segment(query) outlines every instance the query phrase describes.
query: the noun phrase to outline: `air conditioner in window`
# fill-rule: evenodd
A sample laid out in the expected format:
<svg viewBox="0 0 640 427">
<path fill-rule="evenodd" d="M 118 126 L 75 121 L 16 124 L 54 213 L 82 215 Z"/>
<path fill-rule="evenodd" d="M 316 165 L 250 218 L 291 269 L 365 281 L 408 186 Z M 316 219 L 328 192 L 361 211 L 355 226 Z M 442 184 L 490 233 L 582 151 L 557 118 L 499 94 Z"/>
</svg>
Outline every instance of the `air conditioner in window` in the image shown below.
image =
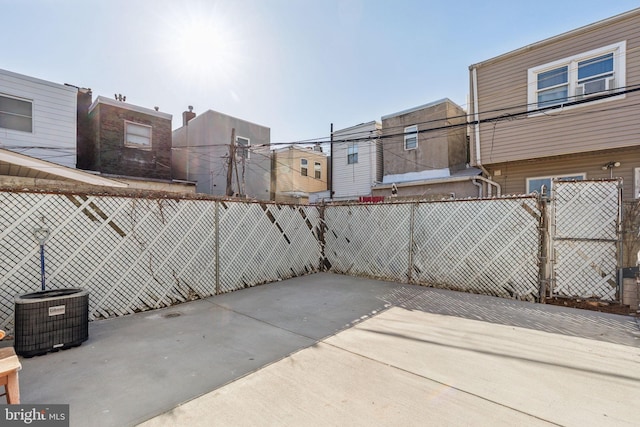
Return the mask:
<svg viewBox="0 0 640 427">
<path fill-rule="evenodd" d="M 576 99 L 579 100 L 593 95 L 602 94 L 602 92 L 609 91 L 615 89 L 615 78 L 613 77 L 600 78 L 602 79 L 593 80 L 577 85 L 576 92 Z"/>
</svg>

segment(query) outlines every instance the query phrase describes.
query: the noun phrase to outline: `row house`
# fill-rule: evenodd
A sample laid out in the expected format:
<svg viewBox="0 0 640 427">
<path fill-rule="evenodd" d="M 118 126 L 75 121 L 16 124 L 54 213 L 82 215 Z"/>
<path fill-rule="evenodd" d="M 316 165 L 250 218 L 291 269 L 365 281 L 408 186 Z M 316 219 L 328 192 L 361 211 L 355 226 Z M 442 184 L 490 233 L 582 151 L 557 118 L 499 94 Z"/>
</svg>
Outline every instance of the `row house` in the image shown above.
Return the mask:
<svg viewBox="0 0 640 427">
<path fill-rule="evenodd" d="M 78 89 L 73 86 L 60 84 L 0 69 L 0 147 L 12 151 L 69 168 L 76 168 L 76 134 L 77 130 L 76 115 Z"/>
<path fill-rule="evenodd" d="M 372 187 L 378 182 L 382 182 L 382 146 L 380 140 L 381 124 L 376 121 L 372 121 L 332 132 L 335 141 L 332 145 L 331 166 L 332 174 L 331 189 L 332 199 L 336 201 L 355 200 L 372 197 Z"/>
<path fill-rule="evenodd" d="M 623 177 L 623 198 L 637 198 L 640 193 L 640 123 L 637 119 L 638 92 L 640 80 L 640 9 L 636 9 L 521 48 L 470 66 L 470 118 L 476 123 L 470 133 L 470 160 L 472 165 L 483 170 L 484 175 L 502 187 L 503 193 L 512 194 L 539 192 L 545 187 L 549 190 L 552 179 L 601 179 L 615 177 Z"/>
<path fill-rule="evenodd" d="M 304 204 L 308 203 L 315 193 L 321 193 L 328 190 L 328 158 L 321 150 L 321 146 L 307 147 L 291 146 L 273 150 L 272 155 L 272 166 L 273 174 L 272 181 L 274 200 L 279 203 L 295 203 Z"/>
<path fill-rule="evenodd" d="M 258 200 L 272 200 L 271 187 L 271 169 L 270 128 L 211 110 L 197 116 L 191 107 L 183 115 L 183 125 L 173 132 L 172 174 L 174 179 L 196 182 L 196 192 L 218 196 L 237 196 Z"/>
<path fill-rule="evenodd" d="M 381 139 L 383 162 L 383 178 L 372 189 L 372 195 L 401 198 L 416 198 L 432 200 L 498 195 L 500 190 L 480 175 L 482 171 L 468 166 L 468 145 L 466 127 L 467 113 L 447 97 L 430 103 L 382 117 Z"/>
</svg>

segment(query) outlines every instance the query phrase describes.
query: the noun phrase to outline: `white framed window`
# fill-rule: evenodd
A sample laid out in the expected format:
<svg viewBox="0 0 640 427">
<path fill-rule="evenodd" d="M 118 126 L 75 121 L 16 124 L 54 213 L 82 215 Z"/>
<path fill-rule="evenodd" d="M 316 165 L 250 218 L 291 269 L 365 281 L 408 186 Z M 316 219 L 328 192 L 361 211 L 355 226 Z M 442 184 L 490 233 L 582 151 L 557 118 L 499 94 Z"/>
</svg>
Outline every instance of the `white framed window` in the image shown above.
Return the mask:
<svg viewBox="0 0 640 427">
<path fill-rule="evenodd" d="M 125 146 L 129 147 L 149 150 L 152 146 L 152 126 L 126 121 L 125 122 Z"/>
<path fill-rule="evenodd" d="M 546 194 L 549 194 L 551 187 L 551 183 L 553 179 L 566 180 L 582 180 L 586 179 L 586 173 L 574 173 L 576 174 L 556 175 L 552 176 L 534 177 L 528 178 L 526 179 L 527 193 L 538 192 L 540 195 L 543 184 L 546 189 Z"/>
<path fill-rule="evenodd" d="M 418 130 L 417 125 L 413 125 L 404 128 L 404 149 L 409 150 L 416 149 L 418 140 Z"/>
<path fill-rule="evenodd" d="M 529 111 L 534 111 L 541 108 L 571 102 L 626 87 L 626 41 L 617 43 L 532 68 L 528 70 L 528 101 Z M 623 98 L 624 94 L 618 96 L 602 99 L 597 102 Z"/>
<path fill-rule="evenodd" d="M 358 163 L 358 147 L 357 143 L 354 143 L 348 146 L 347 159 L 347 163 L 350 164 L 354 164 Z"/>
<path fill-rule="evenodd" d="M 317 162 L 314 162 L 314 175 L 315 179 L 321 179 L 321 163 Z"/>
<path fill-rule="evenodd" d="M 308 160 L 303 158 L 301 158 L 300 161 L 300 172 L 302 176 L 307 176 L 308 174 Z"/>
<path fill-rule="evenodd" d="M 250 159 L 250 142 L 249 138 L 245 138 L 237 135 L 236 140 L 236 152 L 237 158 L 242 159 Z"/>
<path fill-rule="evenodd" d="M 15 130 L 29 133 L 33 132 L 33 105 L 32 101 L 4 95 L 0 95 L 0 128 Z"/>
</svg>

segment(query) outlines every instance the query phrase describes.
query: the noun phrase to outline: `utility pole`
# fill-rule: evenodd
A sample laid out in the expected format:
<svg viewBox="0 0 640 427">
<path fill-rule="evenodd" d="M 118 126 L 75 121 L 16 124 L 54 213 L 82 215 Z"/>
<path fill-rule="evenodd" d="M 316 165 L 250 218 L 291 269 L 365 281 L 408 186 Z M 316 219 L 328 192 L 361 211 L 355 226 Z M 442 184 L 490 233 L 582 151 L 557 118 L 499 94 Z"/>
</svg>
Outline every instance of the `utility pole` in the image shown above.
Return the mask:
<svg viewBox="0 0 640 427">
<path fill-rule="evenodd" d="M 244 149 L 243 148 L 242 154 L 243 152 L 241 163 L 242 161 L 242 177 L 241 190 L 241 194 L 243 197 L 246 196 L 246 191 L 245 184 L 246 186 L 245 173 L 245 163 L 246 157 L 248 154 L 248 148 Z"/>
<path fill-rule="evenodd" d="M 233 179 L 233 166 L 235 158 L 235 129 L 233 127 L 231 137 L 231 143 L 229 147 L 229 151 L 228 166 L 226 181 L 226 196 L 233 196 L 232 177 Z"/>
<path fill-rule="evenodd" d="M 237 151 L 237 143 L 235 133 L 235 129 L 233 129 L 233 141 L 232 145 L 234 146 L 234 164 L 236 179 L 237 189 L 238 195 L 241 195 L 242 190 L 241 188 L 237 164 L 237 157 L 236 159 Z"/>
</svg>

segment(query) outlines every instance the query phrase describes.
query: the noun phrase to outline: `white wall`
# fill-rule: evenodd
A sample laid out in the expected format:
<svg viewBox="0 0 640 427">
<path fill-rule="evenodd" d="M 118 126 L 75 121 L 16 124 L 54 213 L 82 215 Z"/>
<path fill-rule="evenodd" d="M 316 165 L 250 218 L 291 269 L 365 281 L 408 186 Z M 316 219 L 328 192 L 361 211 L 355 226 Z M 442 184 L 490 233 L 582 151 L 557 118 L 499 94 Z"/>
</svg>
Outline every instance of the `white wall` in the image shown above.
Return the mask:
<svg viewBox="0 0 640 427">
<path fill-rule="evenodd" d="M 376 140 L 379 130 L 379 124 L 374 121 L 340 130 L 334 132 L 334 140 L 332 156 L 333 168 L 333 184 L 334 198 L 356 198 L 371 195 L 371 187 L 376 178 Z M 348 147 L 354 144 L 358 145 L 358 163 L 348 164 Z M 342 140 L 368 138 L 372 139 L 348 142 L 338 142 Z"/>
<path fill-rule="evenodd" d="M 75 168 L 76 164 L 77 88 L 46 81 L 0 69 L 0 94 L 20 98 L 32 102 L 33 125 L 32 132 L 25 132 L 8 129 L 0 128 L 0 147 L 65 166 Z"/>
</svg>

